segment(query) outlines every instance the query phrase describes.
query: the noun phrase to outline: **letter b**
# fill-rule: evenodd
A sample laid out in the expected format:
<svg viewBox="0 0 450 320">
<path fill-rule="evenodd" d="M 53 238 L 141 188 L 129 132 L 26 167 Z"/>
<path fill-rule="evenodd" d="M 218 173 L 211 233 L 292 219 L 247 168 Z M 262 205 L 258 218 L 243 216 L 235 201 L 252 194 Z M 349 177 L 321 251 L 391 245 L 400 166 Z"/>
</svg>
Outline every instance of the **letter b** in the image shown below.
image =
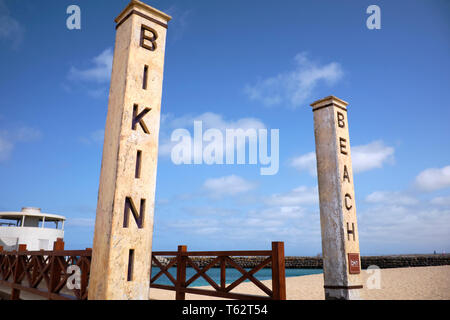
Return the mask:
<svg viewBox="0 0 450 320">
<path fill-rule="evenodd" d="M 340 128 L 345 128 L 345 118 L 344 114 L 338 111 L 337 113 L 337 117 L 338 125 Z"/>
</svg>

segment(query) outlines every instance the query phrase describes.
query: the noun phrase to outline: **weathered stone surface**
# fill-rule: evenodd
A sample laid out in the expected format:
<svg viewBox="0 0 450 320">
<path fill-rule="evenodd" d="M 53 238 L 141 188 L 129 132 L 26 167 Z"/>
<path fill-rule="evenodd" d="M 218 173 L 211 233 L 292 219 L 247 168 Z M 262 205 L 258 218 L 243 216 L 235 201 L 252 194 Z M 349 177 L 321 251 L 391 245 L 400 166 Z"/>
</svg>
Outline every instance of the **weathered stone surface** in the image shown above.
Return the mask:
<svg viewBox="0 0 450 320">
<path fill-rule="evenodd" d="M 350 261 L 349 254 L 357 254 L 356 262 L 360 269 L 359 247 L 353 179 L 349 137 L 347 115 L 347 102 L 333 96 L 329 96 L 313 103 L 314 123 L 320 207 L 320 213 L 324 277 L 326 299 L 358 299 L 358 290 L 352 289 L 338 289 L 329 287 L 348 287 L 361 285 L 360 274 L 352 274 L 349 269 Z"/>
<path fill-rule="evenodd" d="M 155 190 L 163 74 L 166 29 L 162 24 L 167 24 L 171 17 L 139 1 L 133 0 L 116 19 L 117 28 L 106 125 L 95 229 L 89 291 L 89 299 L 148 299 L 150 275 Z M 153 37 L 157 34 L 155 51 L 142 46 L 142 24 L 154 30 L 144 35 Z M 132 210 L 125 210 L 126 206 L 136 208 L 137 220 L 134 216 Z M 151 46 L 152 41 L 145 40 L 146 46 Z M 151 109 L 146 113 L 140 114 L 147 108 Z M 124 222 L 126 213 L 128 217 L 128 223 Z M 143 83 L 147 76 L 146 89 Z M 140 174 L 136 174 L 138 165 Z"/>
</svg>

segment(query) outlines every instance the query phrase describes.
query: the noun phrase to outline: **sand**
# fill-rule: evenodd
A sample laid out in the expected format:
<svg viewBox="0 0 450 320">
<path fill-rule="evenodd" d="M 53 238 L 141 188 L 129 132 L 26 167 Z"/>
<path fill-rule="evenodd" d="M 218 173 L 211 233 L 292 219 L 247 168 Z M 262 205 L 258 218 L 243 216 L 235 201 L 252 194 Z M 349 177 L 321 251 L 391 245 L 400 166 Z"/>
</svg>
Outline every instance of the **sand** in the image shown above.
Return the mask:
<svg viewBox="0 0 450 320">
<path fill-rule="evenodd" d="M 366 269 L 362 271 L 363 284 L 365 288 L 360 291 L 362 299 L 369 300 L 450 300 L 450 266 L 435 266 L 431 267 L 397 268 L 379 270 L 380 279 L 378 289 L 373 273 L 369 274 Z M 286 292 L 288 300 L 324 300 L 323 281 L 323 274 L 312 275 L 286 278 Z M 259 295 L 265 295 L 262 291 L 252 283 L 246 282 L 237 287 L 231 292 Z M 160 300 L 173 300 L 176 292 L 167 290 L 151 289 L 150 294 L 151 299 Z M 190 294 L 186 294 L 186 300 L 201 300 L 222 299 L 218 298 Z M 271 288 L 271 280 L 262 281 L 267 287 Z M 199 287 L 199 288 L 212 289 L 212 287 Z M 371 285 L 374 289 L 368 289 Z"/>
</svg>

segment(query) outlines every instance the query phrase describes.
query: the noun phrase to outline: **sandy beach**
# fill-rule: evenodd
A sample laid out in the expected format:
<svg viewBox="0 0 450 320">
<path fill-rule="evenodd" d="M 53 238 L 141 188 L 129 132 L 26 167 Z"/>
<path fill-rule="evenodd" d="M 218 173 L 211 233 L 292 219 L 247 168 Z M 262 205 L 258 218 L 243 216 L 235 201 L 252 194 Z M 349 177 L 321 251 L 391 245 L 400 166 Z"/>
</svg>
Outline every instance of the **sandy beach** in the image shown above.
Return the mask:
<svg viewBox="0 0 450 320">
<path fill-rule="evenodd" d="M 365 288 L 360 291 L 362 299 L 369 300 L 450 300 L 450 266 L 435 266 L 431 267 L 398 268 L 390 269 L 380 269 L 380 289 L 369 289 L 366 284 L 376 285 L 373 277 L 374 273 L 370 274 L 365 270 L 362 271 L 363 283 Z M 286 281 L 287 300 L 324 300 L 323 281 L 323 274 L 294 277 L 288 277 Z M 150 298 L 157 300 L 173 300 L 175 297 L 175 292 L 166 290 L 154 289 L 150 289 Z M 246 282 L 237 287 L 231 292 L 264 295 L 264 293 L 252 283 Z M 186 300 L 209 300 L 218 298 L 190 294 L 186 294 Z M 271 289 L 271 280 L 261 281 Z M 213 288 L 207 286 L 202 288 Z"/>
</svg>

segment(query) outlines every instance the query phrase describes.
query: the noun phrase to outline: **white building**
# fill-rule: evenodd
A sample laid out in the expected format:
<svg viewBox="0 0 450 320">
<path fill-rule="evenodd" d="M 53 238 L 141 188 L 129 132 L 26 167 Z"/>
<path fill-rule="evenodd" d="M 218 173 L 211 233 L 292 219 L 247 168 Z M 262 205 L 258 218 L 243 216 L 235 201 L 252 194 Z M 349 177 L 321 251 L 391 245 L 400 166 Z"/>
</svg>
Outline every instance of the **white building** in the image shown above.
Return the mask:
<svg viewBox="0 0 450 320">
<path fill-rule="evenodd" d="M 29 251 L 44 250 L 52 250 L 54 241 L 58 238 L 64 238 L 64 221 L 66 220 L 64 216 L 42 213 L 40 208 L 22 208 L 21 212 L 0 212 L 0 246 L 3 246 L 3 250 L 10 251 L 17 250 L 19 244 L 26 244 Z"/>
</svg>

